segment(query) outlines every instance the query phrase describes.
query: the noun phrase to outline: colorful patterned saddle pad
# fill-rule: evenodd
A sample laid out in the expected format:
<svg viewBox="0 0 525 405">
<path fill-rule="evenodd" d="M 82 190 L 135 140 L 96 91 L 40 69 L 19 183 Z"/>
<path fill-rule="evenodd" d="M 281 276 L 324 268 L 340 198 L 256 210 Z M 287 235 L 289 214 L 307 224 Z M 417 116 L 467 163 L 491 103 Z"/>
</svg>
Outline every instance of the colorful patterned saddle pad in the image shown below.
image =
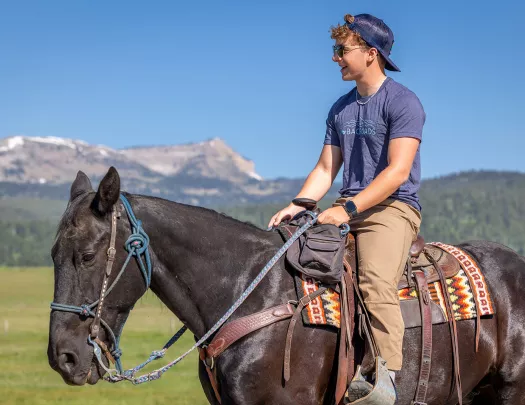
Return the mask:
<svg viewBox="0 0 525 405">
<path fill-rule="evenodd" d="M 483 274 L 475 262 L 467 253 L 456 247 L 437 242 L 431 243 L 440 247 L 453 255 L 460 262 L 461 268 L 457 275 L 446 280 L 452 303 L 455 320 L 476 319 L 476 300 L 480 311 L 480 316 L 491 315 L 495 313 L 495 307 Z M 305 307 L 302 312 L 303 324 L 308 325 L 325 325 L 340 328 L 340 308 L 339 293 L 329 288 L 328 290 Z M 320 283 L 300 273 L 296 273 L 295 282 L 298 299 L 315 291 L 320 287 Z M 429 283 L 429 289 L 432 299 L 442 310 L 445 320 L 447 320 L 447 312 L 444 299 L 443 291 L 439 282 Z M 417 294 L 414 288 L 409 287 L 398 291 L 400 300 L 408 300 L 417 299 Z"/>
<path fill-rule="evenodd" d="M 339 293 L 329 287 L 324 293 L 310 302 L 302 311 L 302 317 L 304 325 L 325 325 L 339 328 L 341 317 L 340 298 Z M 298 300 L 318 290 L 322 286 L 319 282 L 299 272 L 295 272 L 295 283 Z"/>
</svg>

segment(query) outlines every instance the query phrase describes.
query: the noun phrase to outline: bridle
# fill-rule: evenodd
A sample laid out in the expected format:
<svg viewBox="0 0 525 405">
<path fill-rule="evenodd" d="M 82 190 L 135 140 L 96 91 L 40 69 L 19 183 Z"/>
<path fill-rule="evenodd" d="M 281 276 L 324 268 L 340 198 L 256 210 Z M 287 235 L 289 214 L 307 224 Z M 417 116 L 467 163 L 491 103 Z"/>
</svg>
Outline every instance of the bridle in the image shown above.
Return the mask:
<svg viewBox="0 0 525 405">
<path fill-rule="evenodd" d="M 120 337 L 126 318 L 116 335 L 102 317 L 102 313 L 105 299 L 121 278 L 132 256 L 135 256 L 144 279 L 147 291 L 151 282 L 151 262 L 149 250 L 149 238 L 142 227 L 142 222 L 136 218 L 127 199 L 124 195 L 119 195 L 125 209 L 133 231 L 125 244 L 128 255 L 120 271 L 110 286 L 108 285 L 116 255 L 116 246 L 117 222 L 120 217 L 120 212 L 115 204 L 111 209 L 111 226 L 109 247 L 107 251 L 106 265 L 99 299 L 90 304 L 85 304 L 78 306 L 51 302 L 51 310 L 77 313 L 82 316 L 95 318 L 90 327 L 90 332 L 88 336 L 88 343 L 94 347 L 94 353 L 101 367 L 111 376 L 124 373 L 120 359 L 122 352 L 119 347 Z M 113 349 L 110 351 L 104 342 L 99 339 L 100 325 L 105 328 L 113 344 Z M 114 363 L 116 369 L 109 369 L 102 360 L 102 353 L 107 357 L 109 363 Z M 144 256 L 145 264 L 142 258 Z"/>
<path fill-rule="evenodd" d="M 133 231 L 125 244 L 128 255 L 120 271 L 111 285 L 107 287 L 115 259 L 116 251 L 115 245 L 116 241 L 117 221 L 121 216 L 115 204 L 111 212 L 111 230 L 109 247 L 107 251 L 107 259 L 100 297 L 95 302 L 78 306 L 51 302 L 51 310 L 76 313 L 82 316 L 95 318 L 90 327 L 90 333 L 87 339 L 89 344 L 94 347 L 94 354 L 99 364 L 109 374 L 103 378 L 109 382 L 115 383 L 125 380 L 138 384 L 155 380 L 197 348 L 205 347 L 207 341 L 230 317 L 235 311 L 246 299 L 297 238 L 317 221 L 317 214 L 308 210 L 305 214 L 310 217 L 303 226 L 296 231 L 265 266 L 241 295 L 224 315 L 216 322 L 214 326 L 187 351 L 163 367 L 135 378 L 135 373 L 154 360 L 162 358 L 171 345 L 177 341 L 187 329 L 186 325 L 181 327 L 164 346 L 161 350 L 154 351 L 146 361 L 129 370 L 123 370 L 120 359 L 122 355 L 119 345 L 120 338 L 126 319 L 125 319 L 116 335 L 101 316 L 105 299 L 115 286 L 123 274 L 132 256 L 135 256 L 145 282 L 147 291 L 150 285 L 152 268 L 149 247 L 149 237 L 143 229 L 141 221 L 136 218 L 129 202 L 122 193 L 120 199 L 125 209 Z M 113 343 L 113 350 L 109 349 L 99 338 L 100 324 L 108 331 Z M 115 369 L 107 368 L 102 359 L 103 353 L 109 362 L 115 364 Z M 142 259 L 144 255 L 146 266 Z M 96 313 L 92 311 L 96 307 Z"/>
</svg>

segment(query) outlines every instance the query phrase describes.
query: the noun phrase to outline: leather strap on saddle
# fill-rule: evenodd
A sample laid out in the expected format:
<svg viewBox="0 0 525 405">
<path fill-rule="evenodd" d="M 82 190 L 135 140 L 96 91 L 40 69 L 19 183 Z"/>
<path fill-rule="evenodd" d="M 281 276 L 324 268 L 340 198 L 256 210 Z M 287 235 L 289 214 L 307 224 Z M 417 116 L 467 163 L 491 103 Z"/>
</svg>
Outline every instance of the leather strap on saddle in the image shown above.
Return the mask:
<svg viewBox="0 0 525 405">
<path fill-rule="evenodd" d="M 335 394 L 335 404 L 341 405 L 344 404 L 344 399 L 347 388 L 353 376 L 354 370 L 354 362 L 352 338 L 354 327 L 354 315 L 355 311 L 353 286 L 352 281 L 352 269 L 349 264 L 345 262 L 345 268 L 341 283 L 341 322 L 338 353 L 338 369 Z"/>
<path fill-rule="evenodd" d="M 228 323 L 221 328 L 208 346 L 203 347 L 199 347 L 199 356 L 205 367 L 216 397 L 219 403 L 221 403 L 221 399 L 218 388 L 218 384 L 215 373 L 215 359 L 225 350 L 231 345 L 243 337 L 257 330 L 274 323 L 291 317 L 294 313 L 294 307 L 289 303 L 283 304 L 243 317 L 233 320 Z"/>
<path fill-rule="evenodd" d="M 424 249 L 424 253 L 427 258 L 434 266 L 439 276 L 439 280 L 443 291 L 444 300 L 446 305 L 448 321 L 451 337 L 452 352 L 453 356 L 454 374 L 455 378 L 452 383 L 456 387 L 458 399 L 458 404 L 462 405 L 462 390 L 460 374 L 459 353 L 457 335 L 457 328 L 452 306 L 452 302 L 450 296 L 447 283 L 442 270 L 433 257 Z"/>
<path fill-rule="evenodd" d="M 416 283 L 421 313 L 421 317 L 422 331 L 421 330 L 422 342 L 421 359 L 420 364 L 419 379 L 414 399 L 411 404 L 414 405 L 426 405 L 426 397 L 429 381 L 431 367 L 432 347 L 432 313 L 430 304 L 431 300 L 426 277 L 423 271 L 417 270 L 412 273 Z"/>
<path fill-rule="evenodd" d="M 477 299 L 474 299 L 476 310 L 476 314 L 475 325 L 476 329 L 475 338 L 475 348 L 476 354 L 479 350 L 479 343 L 481 328 L 481 310 L 479 302 Z M 475 282 L 472 275 L 469 271 L 464 271 L 464 273 L 467 277 L 472 288 L 474 288 Z M 445 249 L 437 244 L 431 244 L 433 247 L 441 249 L 443 252 L 448 253 Z M 454 258 L 454 260 L 458 260 Z"/>
<path fill-rule="evenodd" d="M 297 322 L 300 317 L 302 309 L 307 305 L 313 300 L 325 292 L 328 289 L 325 287 L 320 287 L 319 289 L 308 295 L 303 297 L 297 302 L 297 306 L 291 320 L 289 324 L 286 340 L 285 352 L 284 361 L 284 371 L 283 373 L 285 381 L 289 381 L 290 377 L 290 367 L 291 347 L 294 329 Z"/>
<path fill-rule="evenodd" d="M 213 389 L 214 393 L 219 404 L 222 404 L 220 395 L 218 390 L 218 386 L 216 377 L 215 372 L 212 368 L 208 366 L 206 358 L 206 349 L 201 347 L 198 348 L 199 352 L 199 356 L 200 360 L 204 363 L 209 379 Z"/>
<path fill-rule="evenodd" d="M 243 317 L 231 321 L 222 327 L 215 336 L 209 345 L 205 348 L 206 352 L 207 358 L 212 360 L 216 358 L 233 343 L 245 336 L 257 330 L 279 321 L 292 317 L 294 309 L 291 303 L 283 304 Z"/>
</svg>

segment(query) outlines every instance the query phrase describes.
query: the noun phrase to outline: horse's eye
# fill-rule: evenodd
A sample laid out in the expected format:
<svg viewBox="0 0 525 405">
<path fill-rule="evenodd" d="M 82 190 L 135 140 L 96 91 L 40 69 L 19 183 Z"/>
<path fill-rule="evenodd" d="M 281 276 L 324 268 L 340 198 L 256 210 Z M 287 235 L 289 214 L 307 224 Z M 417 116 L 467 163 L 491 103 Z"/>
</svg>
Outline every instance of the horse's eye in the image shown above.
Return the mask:
<svg viewBox="0 0 525 405">
<path fill-rule="evenodd" d="M 86 253 L 82 255 L 82 262 L 84 263 L 88 263 L 92 261 L 94 259 L 95 255 L 94 253 Z"/>
</svg>

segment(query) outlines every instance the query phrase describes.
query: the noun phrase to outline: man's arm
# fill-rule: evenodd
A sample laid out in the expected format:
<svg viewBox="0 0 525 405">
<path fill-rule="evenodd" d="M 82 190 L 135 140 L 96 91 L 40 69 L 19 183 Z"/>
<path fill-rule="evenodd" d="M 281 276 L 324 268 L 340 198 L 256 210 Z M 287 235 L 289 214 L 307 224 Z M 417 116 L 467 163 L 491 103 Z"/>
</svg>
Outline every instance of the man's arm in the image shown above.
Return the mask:
<svg viewBox="0 0 525 405">
<path fill-rule="evenodd" d="M 330 188 L 342 164 L 342 155 L 340 147 L 332 145 L 325 145 L 323 148 L 317 164 L 308 176 L 303 186 L 297 196 L 297 198 L 308 198 L 317 201 L 323 198 Z M 289 205 L 275 214 L 269 221 L 268 227 L 277 226 L 285 219 L 291 218 L 304 209 L 291 203 Z"/>
<path fill-rule="evenodd" d="M 390 140 L 388 148 L 388 166 L 361 192 L 352 199 L 357 208 L 358 212 L 362 212 L 382 202 L 398 189 L 408 179 L 416 153 L 420 143 L 419 139 L 408 137 L 401 137 Z"/>
<path fill-rule="evenodd" d="M 297 198 L 309 198 L 318 201 L 322 199 L 329 190 L 333 183 L 341 167 L 343 161 L 342 158 L 341 148 L 333 145 L 324 145 L 317 164 L 308 176 L 303 186 L 297 196 Z"/>
<path fill-rule="evenodd" d="M 419 139 L 407 137 L 400 137 L 391 140 L 389 143 L 388 158 L 388 166 L 362 191 L 352 199 L 357 208 L 358 212 L 362 212 L 374 206 L 388 198 L 394 192 L 408 179 L 415 156 L 420 143 Z M 338 226 L 348 221 L 349 216 L 343 206 L 338 206 L 323 211 L 318 218 L 318 223 L 323 224 L 333 224 Z"/>
</svg>

